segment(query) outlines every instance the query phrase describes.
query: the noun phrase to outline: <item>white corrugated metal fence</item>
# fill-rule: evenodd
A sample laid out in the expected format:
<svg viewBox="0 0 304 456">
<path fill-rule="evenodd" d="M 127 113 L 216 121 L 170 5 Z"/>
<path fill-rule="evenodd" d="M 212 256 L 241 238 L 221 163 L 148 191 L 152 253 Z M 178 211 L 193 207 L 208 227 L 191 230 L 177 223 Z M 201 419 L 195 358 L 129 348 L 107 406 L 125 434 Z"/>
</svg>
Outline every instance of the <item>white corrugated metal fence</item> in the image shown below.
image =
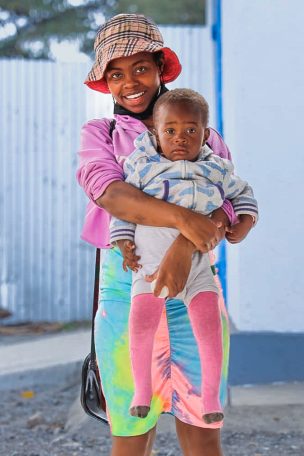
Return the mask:
<svg viewBox="0 0 304 456">
<path fill-rule="evenodd" d="M 94 268 L 94 248 L 79 239 L 85 207 L 86 198 L 75 179 L 80 127 L 89 118 L 111 115 L 112 97 L 95 93 L 84 86 L 83 81 L 89 68 L 87 64 L 72 64 L 0 59 L 0 123 L 1 129 L 0 174 L 0 305 L 11 310 L 14 316 L 5 322 L 44 321 L 70 321 L 90 318 Z M 211 44 L 209 29 L 200 27 L 163 27 L 162 31 L 167 45 L 173 48 L 180 57 L 183 65 L 183 73 L 171 87 L 191 87 L 203 93 L 213 107 L 212 65 Z"/>
</svg>

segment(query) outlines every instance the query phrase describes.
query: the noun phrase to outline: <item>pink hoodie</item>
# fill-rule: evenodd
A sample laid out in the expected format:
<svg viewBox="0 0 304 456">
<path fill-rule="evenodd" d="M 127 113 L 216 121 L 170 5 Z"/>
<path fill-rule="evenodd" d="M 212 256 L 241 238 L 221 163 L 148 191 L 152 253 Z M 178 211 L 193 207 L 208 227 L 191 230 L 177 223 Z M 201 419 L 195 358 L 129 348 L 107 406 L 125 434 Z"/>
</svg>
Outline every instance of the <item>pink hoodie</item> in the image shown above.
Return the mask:
<svg viewBox="0 0 304 456">
<path fill-rule="evenodd" d="M 98 206 L 95 202 L 104 192 L 110 183 L 119 180 L 124 180 L 123 170 L 122 165 L 125 157 L 129 155 L 134 149 L 134 139 L 141 133 L 146 130 L 146 126 L 140 121 L 125 115 L 115 115 L 116 123 L 115 128 L 111 137 L 109 132 L 111 119 L 107 119 L 91 120 L 83 126 L 81 133 L 81 141 L 79 153 L 80 163 L 77 173 L 77 178 L 79 183 L 84 189 L 90 200 L 87 208 L 83 230 L 81 235 L 82 239 L 100 248 L 109 248 L 109 230 L 110 214 L 106 211 Z M 231 159 L 231 154 L 221 137 L 215 130 L 210 129 L 210 136 L 208 142 L 213 152 L 223 158 Z M 234 219 L 234 213 L 230 202 L 226 200 L 224 203 L 223 208 L 231 221 Z"/>
</svg>

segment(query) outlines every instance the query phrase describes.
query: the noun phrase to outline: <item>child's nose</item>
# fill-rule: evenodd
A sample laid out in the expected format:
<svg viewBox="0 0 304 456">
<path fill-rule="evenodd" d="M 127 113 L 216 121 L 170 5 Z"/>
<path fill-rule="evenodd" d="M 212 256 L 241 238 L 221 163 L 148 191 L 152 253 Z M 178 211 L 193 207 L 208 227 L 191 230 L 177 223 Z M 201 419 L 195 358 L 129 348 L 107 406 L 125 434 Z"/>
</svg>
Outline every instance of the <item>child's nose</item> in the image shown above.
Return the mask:
<svg viewBox="0 0 304 456">
<path fill-rule="evenodd" d="M 183 144 L 181 143 L 186 143 L 186 137 L 181 133 L 182 134 L 177 134 L 175 137 L 175 142 L 178 143 Z"/>
</svg>

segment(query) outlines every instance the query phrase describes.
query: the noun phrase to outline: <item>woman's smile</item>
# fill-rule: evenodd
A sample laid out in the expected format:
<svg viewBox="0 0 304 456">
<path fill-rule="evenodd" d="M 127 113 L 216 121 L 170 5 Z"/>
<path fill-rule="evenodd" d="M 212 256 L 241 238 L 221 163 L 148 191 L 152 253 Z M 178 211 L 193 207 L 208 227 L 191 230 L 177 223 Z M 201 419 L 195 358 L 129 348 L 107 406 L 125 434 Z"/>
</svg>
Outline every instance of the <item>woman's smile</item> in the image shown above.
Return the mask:
<svg viewBox="0 0 304 456">
<path fill-rule="evenodd" d="M 130 107 L 133 106 L 137 106 L 141 105 L 146 102 L 145 96 L 147 92 L 147 91 L 144 90 L 142 91 L 125 95 L 123 97 L 126 101 Z"/>
<path fill-rule="evenodd" d="M 125 99 L 126 97 L 129 101 L 130 99 L 132 100 L 137 99 L 143 96 L 144 94 L 144 90 L 143 92 L 135 93 L 136 94 L 125 95 Z"/>
</svg>

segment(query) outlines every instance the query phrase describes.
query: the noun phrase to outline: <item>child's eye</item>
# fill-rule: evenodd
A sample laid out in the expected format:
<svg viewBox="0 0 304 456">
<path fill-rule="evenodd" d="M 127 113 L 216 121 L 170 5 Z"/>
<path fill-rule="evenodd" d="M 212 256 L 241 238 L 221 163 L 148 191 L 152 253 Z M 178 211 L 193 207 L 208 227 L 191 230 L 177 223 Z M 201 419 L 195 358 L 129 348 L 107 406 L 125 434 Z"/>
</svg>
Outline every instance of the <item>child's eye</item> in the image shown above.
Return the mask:
<svg viewBox="0 0 304 456">
<path fill-rule="evenodd" d="M 174 134 L 174 129 L 173 128 L 169 128 L 165 130 L 166 133 L 170 135 Z"/>
<path fill-rule="evenodd" d="M 196 132 L 196 129 L 194 128 L 189 128 L 185 131 L 189 134 L 192 134 Z"/>
</svg>

